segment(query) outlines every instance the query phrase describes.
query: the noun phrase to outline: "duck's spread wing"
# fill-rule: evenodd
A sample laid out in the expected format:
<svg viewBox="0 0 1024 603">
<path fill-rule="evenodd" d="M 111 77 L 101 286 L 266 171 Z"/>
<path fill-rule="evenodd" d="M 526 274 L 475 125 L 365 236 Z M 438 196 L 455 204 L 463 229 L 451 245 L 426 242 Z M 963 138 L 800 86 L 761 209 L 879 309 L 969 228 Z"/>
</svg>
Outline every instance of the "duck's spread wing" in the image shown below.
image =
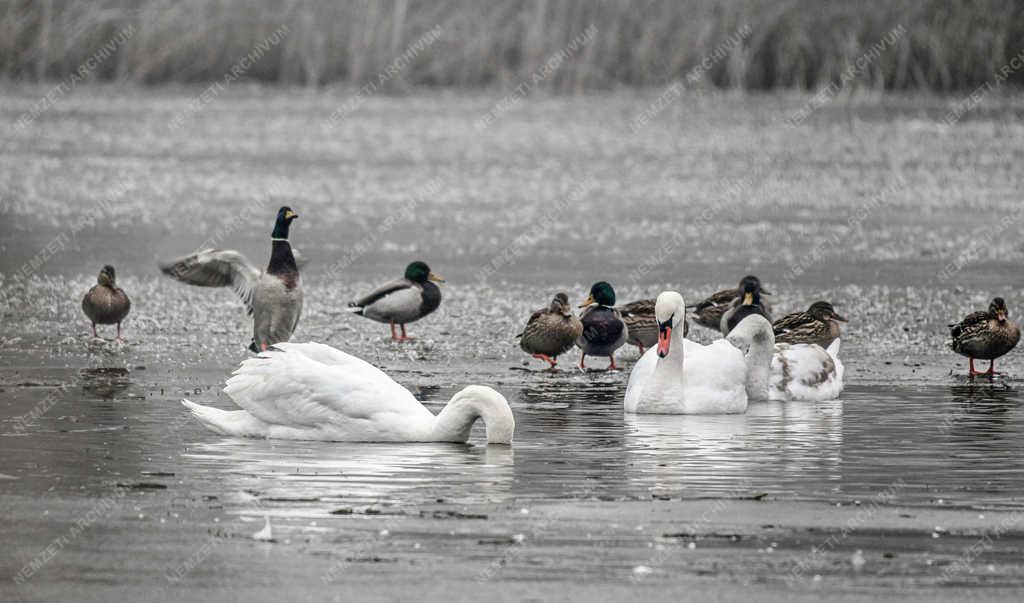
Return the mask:
<svg viewBox="0 0 1024 603">
<path fill-rule="evenodd" d="M 350 307 L 357 307 L 364 308 L 384 299 L 384 298 L 394 294 L 409 290 L 418 290 L 409 280 L 402 279 L 382 286 L 363 297 L 355 301 L 350 303 Z"/>
<path fill-rule="evenodd" d="M 381 371 L 363 360 L 322 344 L 310 343 L 279 343 L 271 349 L 243 362 L 227 382 L 224 390 L 236 404 L 268 424 L 312 428 L 333 426 L 341 429 L 363 422 L 372 422 L 387 414 L 414 418 L 431 414 L 412 394 Z"/>
<path fill-rule="evenodd" d="M 197 286 L 216 287 L 230 287 L 246 306 L 250 315 L 253 311 L 252 303 L 253 292 L 261 272 L 241 254 L 232 250 L 221 250 L 207 249 L 167 262 L 159 262 L 159 267 L 162 272 L 182 282 Z"/>
</svg>

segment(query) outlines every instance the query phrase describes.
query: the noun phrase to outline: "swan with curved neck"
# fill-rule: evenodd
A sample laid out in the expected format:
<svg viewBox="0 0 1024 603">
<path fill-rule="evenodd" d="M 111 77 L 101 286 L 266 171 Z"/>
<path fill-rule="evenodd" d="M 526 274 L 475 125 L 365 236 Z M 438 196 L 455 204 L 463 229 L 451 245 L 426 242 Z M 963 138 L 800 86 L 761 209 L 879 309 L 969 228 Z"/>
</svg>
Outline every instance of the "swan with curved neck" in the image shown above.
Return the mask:
<svg viewBox="0 0 1024 603">
<path fill-rule="evenodd" d="M 658 340 L 656 348 L 647 351 L 633 368 L 627 387 L 624 404 L 626 412 L 657 414 L 731 414 L 745 412 L 747 405 L 745 383 L 747 366 L 742 353 L 722 338 L 705 347 L 683 337 L 683 322 L 685 318 L 685 302 L 679 292 L 667 291 L 659 295 L 655 304 L 655 316 L 658 326 Z"/>
<path fill-rule="evenodd" d="M 743 352 L 748 366 L 746 386 L 748 398 L 752 400 L 797 401 L 817 401 L 836 399 L 842 391 L 844 368 L 838 358 L 839 340 L 834 340 L 827 350 L 816 344 L 776 344 L 772 324 L 761 315 L 749 315 L 731 330 L 726 339 Z"/>
<path fill-rule="evenodd" d="M 477 419 L 484 420 L 487 444 L 512 444 L 515 422 L 507 400 L 498 392 L 487 386 L 471 385 L 456 393 L 436 416 L 406 389 L 375 367 L 358 358 L 326 345 L 314 343 L 280 343 L 271 349 L 243 362 L 226 384 L 224 391 L 242 410 L 227 411 L 182 400 L 196 419 L 211 430 L 226 435 L 263 438 L 360 442 L 467 442 Z"/>
</svg>

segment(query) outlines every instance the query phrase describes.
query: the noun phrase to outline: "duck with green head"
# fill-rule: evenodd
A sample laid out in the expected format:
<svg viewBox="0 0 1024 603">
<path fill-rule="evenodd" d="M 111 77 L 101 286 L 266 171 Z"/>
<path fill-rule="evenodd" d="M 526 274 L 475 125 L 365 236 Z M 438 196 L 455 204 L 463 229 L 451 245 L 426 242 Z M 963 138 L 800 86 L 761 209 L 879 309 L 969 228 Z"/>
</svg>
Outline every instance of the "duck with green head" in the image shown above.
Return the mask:
<svg viewBox="0 0 1024 603">
<path fill-rule="evenodd" d="M 441 300 L 441 290 L 435 283 L 445 281 L 441 277 L 431 271 L 428 265 L 421 261 L 414 261 L 407 266 L 403 278 L 380 287 L 372 292 L 349 304 L 348 310 L 356 314 L 390 325 L 392 341 L 405 341 L 413 339 L 406 334 L 405 325 L 420 319 L 435 311 L 439 307 Z M 400 327 L 401 335 L 396 334 L 396 324 Z"/>
<path fill-rule="evenodd" d="M 266 270 L 261 271 L 238 251 L 207 249 L 167 262 L 159 262 L 160 270 L 172 278 L 192 285 L 208 287 L 230 287 L 245 305 L 249 314 L 253 316 L 253 338 L 249 348 L 253 352 L 264 351 L 276 343 L 288 341 L 298 324 L 303 304 L 303 296 L 297 259 L 289 241 L 290 223 L 299 217 L 290 207 L 279 208 L 271 238 L 271 256 Z"/>
<path fill-rule="evenodd" d="M 572 348 L 584 330 L 580 319 L 573 314 L 567 295 L 560 292 L 555 295 L 548 307 L 538 310 L 531 315 L 522 333 L 519 334 L 521 348 L 534 357 L 548 362 L 552 370 L 557 366 L 557 357 Z"/>
<path fill-rule="evenodd" d="M 583 310 L 580 317 L 583 329 L 581 336 L 577 338 L 577 346 L 581 349 L 580 368 L 585 369 L 585 355 L 607 356 L 610 361 L 609 370 L 618 370 L 614 358 L 614 352 L 625 343 L 628 336 L 628 329 L 619 311 L 615 306 L 616 296 L 613 288 L 608 282 L 600 281 L 593 285 L 587 298 L 580 306 Z"/>
<path fill-rule="evenodd" d="M 85 295 L 82 302 L 83 311 L 90 320 L 92 325 L 93 337 L 98 338 L 96 324 L 117 324 L 116 340 L 124 341 L 121 331 L 121 323 L 129 313 L 131 306 L 130 300 L 126 294 L 116 283 L 115 268 L 110 265 L 105 265 L 99 273 L 96 284 Z"/>
<path fill-rule="evenodd" d="M 728 309 L 722 315 L 719 327 L 723 335 L 728 335 L 730 331 L 746 317 L 752 315 L 760 315 L 771 323 L 770 310 L 762 300 L 761 296 L 770 294 L 763 289 L 759 278 L 749 274 L 742 278 L 737 289 L 739 294 Z"/>
</svg>

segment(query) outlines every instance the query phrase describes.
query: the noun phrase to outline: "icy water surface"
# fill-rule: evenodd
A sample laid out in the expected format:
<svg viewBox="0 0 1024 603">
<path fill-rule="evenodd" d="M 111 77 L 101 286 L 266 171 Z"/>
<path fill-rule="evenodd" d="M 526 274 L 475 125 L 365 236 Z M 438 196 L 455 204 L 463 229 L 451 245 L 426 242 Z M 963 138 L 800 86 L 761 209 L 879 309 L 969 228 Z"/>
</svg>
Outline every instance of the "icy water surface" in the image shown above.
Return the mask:
<svg viewBox="0 0 1024 603">
<path fill-rule="evenodd" d="M 202 588 L 248 600 L 317 597 L 344 585 L 370 598 L 477 596 L 479 587 L 494 599 L 636 596 L 631 571 L 653 566 L 644 596 L 657 600 L 680 588 L 712 598 L 818 598 L 820 587 L 859 598 L 902 588 L 904 597 L 942 598 L 938 575 L 999 521 L 1016 518 L 1010 533 L 954 585 L 1016 588 L 1024 584 L 1018 511 L 1024 510 L 1024 362 L 1016 351 L 997 363 L 1009 376 L 970 382 L 961 377 L 967 362 L 945 349 L 946 325 L 1001 294 L 1015 318 L 1024 313 L 1019 225 L 996 226 L 1019 205 L 1020 102 L 994 97 L 949 135 L 934 125 L 947 103 L 934 99 L 858 99 L 830 105 L 792 134 L 778 125 L 804 98 L 695 96 L 637 135 L 627 121 L 649 98 L 630 94 L 530 101 L 482 135 L 471 126 L 494 98 L 437 94 L 372 99 L 329 137 L 317 127 L 338 98 L 238 88 L 209 106 L 182 131 L 168 132 L 164 124 L 190 97 L 180 91 L 83 89 L 45 114 L 31 131 L 0 141 L 0 315 L 0 499 L 1 599 L 189 600 Z M 596 279 L 610 280 L 624 302 L 674 288 L 696 301 L 752 271 L 765 281 L 779 315 L 827 298 L 850 320 L 842 337 L 847 387 L 840 400 L 820 403 L 754 403 L 742 417 L 624 417 L 621 398 L 636 351 L 622 351 L 623 372 L 575 371 L 572 352 L 552 374 L 517 350 L 515 336 L 530 313 L 562 289 L 578 304 Z M 284 202 L 299 212 L 291 238 L 312 262 L 303 277 L 307 303 L 295 340 L 325 342 L 375 363 L 437 411 L 456 390 L 470 383 L 490 384 L 508 397 L 518 422 L 513 447 L 486 447 L 478 425 L 469 445 L 290 442 L 226 438 L 206 431 L 186 416 L 181 398 L 232 408 L 219 388 L 246 354 L 251 325 L 229 292 L 180 286 L 155 274 L 155 259 L 188 252 L 212 238 L 264 264 L 273 209 Z M 345 303 L 375 285 L 397 277 L 411 259 L 424 259 L 449 279 L 440 311 L 409 329 L 419 340 L 402 345 L 386 341 L 387 328 L 344 312 Z M 125 346 L 90 340 L 79 303 L 103 263 L 113 263 L 133 303 Z M 812 547 L 884 492 L 892 495 L 795 588 L 783 579 Z M 598 184 L 549 228 L 533 230 L 566 193 L 592 177 Z M 82 516 L 95 519 L 37 570 L 28 564 Z M 135 184 L 94 221 L 70 228 L 126 177 Z M 652 565 L 651 555 L 688 537 L 703 554 Z M 32 90 L 5 92 L 0 110 L 13 120 L 39 96 Z M 444 184 L 404 219 L 386 222 L 434 177 Z M 694 522 L 719 500 L 733 501 L 712 526 L 691 530 Z M 732 187 L 739 190 L 705 223 L 692 222 Z M 894 181 L 903 183 L 867 214 L 857 212 Z M 512 261 L 488 277 L 482 270 L 511 248 Z M 55 239 L 63 248 L 40 264 L 33 259 Z M 272 543 L 250 539 L 270 518 Z M 256 210 L 236 228 L 225 226 L 255 201 Z M 810 254 L 816 258 L 795 274 L 792 267 Z M 279 181 L 284 190 L 259 201 Z"/>
</svg>

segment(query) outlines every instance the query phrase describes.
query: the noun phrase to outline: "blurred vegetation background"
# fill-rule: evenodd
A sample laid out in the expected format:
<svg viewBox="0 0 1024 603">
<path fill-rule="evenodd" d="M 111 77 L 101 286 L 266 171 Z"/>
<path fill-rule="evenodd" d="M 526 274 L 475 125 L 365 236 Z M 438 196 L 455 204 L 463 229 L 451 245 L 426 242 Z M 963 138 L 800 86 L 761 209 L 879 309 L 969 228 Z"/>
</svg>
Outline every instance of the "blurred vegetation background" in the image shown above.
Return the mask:
<svg viewBox="0 0 1024 603">
<path fill-rule="evenodd" d="M 56 81 L 65 78 L 124 27 L 133 25 L 136 33 L 88 76 L 94 80 L 116 80 L 144 84 L 217 80 L 276 29 L 285 24 L 291 32 L 244 73 L 255 81 L 315 87 L 365 84 L 430 29 L 442 26 L 446 34 L 423 50 L 386 85 L 396 90 L 411 86 L 502 87 L 518 83 L 567 42 L 592 24 L 599 34 L 544 82 L 554 92 L 662 85 L 682 77 L 714 48 L 747 24 L 752 33 L 708 74 L 703 84 L 736 89 L 815 88 L 836 80 L 851 62 L 900 24 L 907 30 L 891 49 L 884 51 L 858 79 L 858 86 L 889 90 L 922 89 L 945 91 L 969 89 L 989 80 L 1008 61 L 1024 52 L 1024 2 L 1018 0 L 514 0 L 500 1 L 472 0 L 0 0 L 0 78 L 9 81 Z M 1010 82 L 1024 84 L 1022 72 L 1013 73 Z"/>
</svg>

